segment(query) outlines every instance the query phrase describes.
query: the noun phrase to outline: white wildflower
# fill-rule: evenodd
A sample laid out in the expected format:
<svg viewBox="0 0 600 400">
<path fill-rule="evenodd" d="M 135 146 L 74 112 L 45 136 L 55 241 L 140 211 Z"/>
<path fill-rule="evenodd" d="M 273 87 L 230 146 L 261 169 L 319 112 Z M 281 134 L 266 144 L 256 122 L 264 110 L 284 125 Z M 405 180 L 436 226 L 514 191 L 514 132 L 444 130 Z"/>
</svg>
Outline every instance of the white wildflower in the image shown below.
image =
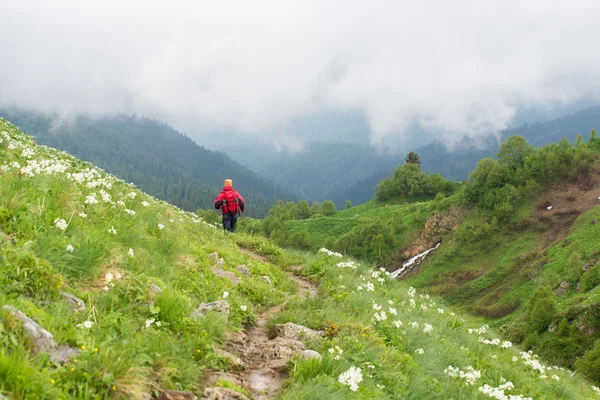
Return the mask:
<svg viewBox="0 0 600 400">
<path fill-rule="evenodd" d="M 98 204 L 98 200 L 96 198 L 96 193 L 91 193 L 90 195 L 86 196 L 85 204 Z"/>
<path fill-rule="evenodd" d="M 158 229 L 160 230 L 164 229 L 164 225 L 159 223 L 158 225 Z"/>
<path fill-rule="evenodd" d="M 410 326 L 416 329 L 420 328 L 419 327 L 419 326 L 418 322 L 412 322 L 411 321 Z"/>
<path fill-rule="evenodd" d="M 155 324 L 156 326 L 161 327 L 162 325 L 163 324 L 159 321 L 158 320 Z"/>
<path fill-rule="evenodd" d="M 143 205 L 141 206 L 148 207 L 150 205 L 147 201 L 143 201 L 141 204 Z"/>
<path fill-rule="evenodd" d="M 512 347 L 512 342 L 508 341 L 503 341 L 501 345 L 502 348 L 508 348 Z"/>
<path fill-rule="evenodd" d="M 111 195 L 102 189 L 100 191 L 101 196 L 103 201 L 108 203 L 112 201 Z"/>
<path fill-rule="evenodd" d="M 84 321 L 83 323 L 77 324 L 77 327 L 83 329 L 91 329 L 94 323 L 93 321 Z"/>
<path fill-rule="evenodd" d="M 344 385 L 349 386 L 350 390 L 355 392 L 359 389 L 358 383 L 362 382 L 363 378 L 361 369 L 353 366 L 352 367 L 340 375 L 338 381 Z"/>
<path fill-rule="evenodd" d="M 223 298 L 225 299 L 229 296 L 229 292 L 225 291 L 223 293 Z"/>
<path fill-rule="evenodd" d="M 68 226 L 67 222 L 63 219 L 59 218 L 57 218 L 54 221 L 54 225 L 55 223 L 56 227 L 64 231 L 65 230 L 66 230 Z"/>
<path fill-rule="evenodd" d="M 374 303 L 372 306 L 372 310 L 373 309 L 377 311 L 381 310 L 382 308 L 382 306 L 377 304 L 378 303 Z"/>
<path fill-rule="evenodd" d="M 557 381 L 561 380 L 560 379 L 557 375 L 552 375 L 551 378 Z"/>
<path fill-rule="evenodd" d="M 119 206 L 125 206 L 125 202 L 121 200 L 118 200 L 117 203 Z"/>
<path fill-rule="evenodd" d="M 397 328 L 399 328 L 404 325 L 403 324 L 402 321 L 398 320 L 394 320 L 392 324 Z"/>
<path fill-rule="evenodd" d="M 149 319 L 145 321 L 145 325 L 147 329 L 148 328 L 155 322 L 155 319 L 153 318 L 151 319 Z"/>
<path fill-rule="evenodd" d="M 115 226 L 111 226 L 111 228 L 107 230 L 110 233 L 114 235 L 117 235 L 117 232 L 115 228 L 113 227 Z"/>
<path fill-rule="evenodd" d="M 129 209 L 125 209 L 124 212 L 130 215 L 135 215 L 136 213 L 136 211 Z"/>
<path fill-rule="evenodd" d="M 240 307 L 241 311 L 245 311 L 244 312 L 247 310 L 247 306 L 245 305 L 241 305 Z"/>
<path fill-rule="evenodd" d="M 115 274 L 115 278 L 118 280 L 120 280 L 122 277 L 122 275 L 118 272 Z"/>
<path fill-rule="evenodd" d="M 394 308 L 390 307 L 389 309 L 389 313 L 396 316 L 397 315 L 397 311 L 396 308 Z"/>
<path fill-rule="evenodd" d="M 72 253 L 74 252 L 74 247 L 70 244 L 69 244 L 66 249 L 67 252 Z"/>
<path fill-rule="evenodd" d="M 134 250 L 131 248 L 129 248 L 128 252 L 128 256 L 131 258 L 135 257 L 134 256 Z"/>
<path fill-rule="evenodd" d="M 444 314 L 444 310 L 440 308 L 437 309 L 437 310 L 439 314 Z"/>
<path fill-rule="evenodd" d="M 365 285 L 367 291 L 374 291 L 374 287 L 373 283 L 369 282 L 368 281 Z"/>
<path fill-rule="evenodd" d="M 427 323 L 425 323 L 423 328 L 423 332 L 426 333 L 428 333 L 432 331 L 433 330 L 433 326 Z"/>
<path fill-rule="evenodd" d="M 114 275 L 110 272 L 109 272 L 105 275 L 105 279 L 106 283 L 111 283 L 114 278 Z"/>
<path fill-rule="evenodd" d="M 318 251 L 321 253 L 325 254 L 329 256 L 340 257 L 340 258 L 344 256 L 340 253 L 334 252 L 329 250 L 325 248 L 322 248 Z"/>
<path fill-rule="evenodd" d="M 423 355 L 424 353 L 424 349 L 420 348 L 418 349 L 416 349 L 415 353 L 420 354 L 418 355 Z"/>
<path fill-rule="evenodd" d="M 132 191 L 132 193 L 131 191 L 128 195 L 128 197 L 132 198 L 132 199 L 136 197 L 136 193 Z"/>
<path fill-rule="evenodd" d="M 81 212 L 77 215 L 79 215 L 79 217 L 83 218 L 87 218 L 88 215 L 86 213 L 82 212 Z"/>
<path fill-rule="evenodd" d="M 385 312 L 383 311 L 379 311 L 381 312 L 376 312 L 374 315 L 373 322 L 376 322 L 383 321 L 387 320 L 387 316 Z"/>
</svg>

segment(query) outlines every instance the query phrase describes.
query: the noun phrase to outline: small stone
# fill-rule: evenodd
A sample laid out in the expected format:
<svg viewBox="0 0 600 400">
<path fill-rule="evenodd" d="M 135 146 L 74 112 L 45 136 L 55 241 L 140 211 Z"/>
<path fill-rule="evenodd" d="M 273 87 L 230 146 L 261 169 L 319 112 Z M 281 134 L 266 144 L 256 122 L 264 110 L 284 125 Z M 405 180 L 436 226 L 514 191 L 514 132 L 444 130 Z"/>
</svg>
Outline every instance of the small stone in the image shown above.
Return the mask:
<svg viewBox="0 0 600 400">
<path fill-rule="evenodd" d="M 548 328 L 548 332 L 551 333 L 555 331 L 557 329 L 558 325 L 556 322 L 552 323 Z"/>
<path fill-rule="evenodd" d="M 242 275 L 247 276 L 251 276 L 251 273 L 249 269 L 246 265 L 238 265 L 236 268 Z"/>
<path fill-rule="evenodd" d="M 547 209 L 545 210 L 552 210 L 553 206 L 549 206 L 545 208 Z"/>
<path fill-rule="evenodd" d="M 215 349 L 215 353 L 220 357 L 228 361 L 232 366 L 237 367 L 242 367 L 245 365 L 243 361 L 238 357 L 224 350 L 220 349 Z"/>
<path fill-rule="evenodd" d="M 243 332 L 231 332 L 231 331 L 226 333 L 226 338 L 228 342 L 238 344 L 245 344 L 247 340 L 247 335 Z"/>
<path fill-rule="evenodd" d="M 579 319 L 576 325 L 576 328 L 583 333 L 588 336 L 594 335 L 596 333 L 596 329 L 591 326 L 587 325 L 585 321 L 583 319 Z"/>
<path fill-rule="evenodd" d="M 228 279 L 233 285 L 235 285 L 239 284 L 240 280 L 233 272 L 214 267 L 211 269 L 214 274 L 220 277 Z"/>
<path fill-rule="evenodd" d="M 86 306 L 83 300 L 69 293 L 62 291 L 61 290 L 60 294 L 63 299 L 67 304 L 70 309 L 77 312 L 80 311 L 84 311 L 86 310 Z"/>
<path fill-rule="evenodd" d="M 190 318 L 203 318 L 206 314 L 210 312 L 214 312 L 228 319 L 229 313 L 229 303 L 225 300 L 218 300 L 218 301 L 207 303 L 202 303 L 191 313 Z"/>
<path fill-rule="evenodd" d="M 51 357 L 50 361 L 62 364 L 66 363 L 68 359 L 72 359 L 72 358 L 80 353 L 79 349 L 73 347 L 67 346 L 59 346 L 59 347 L 50 351 Z"/>
<path fill-rule="evenodd" d="M 585 272 L 593 268 L 594 264 L 590 263 L 587 263 L 583 264 L 582 268 L 584 272 Z"/>
<path fill-rule="evenodd" d="M 554 291 L 554 293 L 558 296 L 562 296 L 567 293 L 571 285 L 569 282 L 564 281 L 560 283 L 560 284 Z"/>
<path fill-rule="evenodd" d="M 292 266 L 288 267 L 289 271 L 298 273 L 302 271 L 303 267 L 298 265 L 294 266 Z"/>
<path fill-rule="evenodd" d="M 55 342 L 52 334 L 43 328 L 19 310 L 12 306 L 5 305 L 1 308 L 6 312 L 12 314 L 16 319 L 22 322 L 23 329 L 23 333 L 31 343 L 32 347 L 32 351 L 34 355 L 43 352 L 50 352 L 52 350 L 57 348 L 57 343 Z"/>
<path fill-rule="evenodd" d="M 219 267 L 223 266 L 224 264 L 225 263 L 223 258 L 219 258 L 216 264 Z"/>
<path fill-rule="evenodd" d="M 268 361 L 266 367 L 279 372 L 284 372 L 288 370 L 289 368 L 289 358 L 287 359 L 275 359 Z"/>
<path fill-rule="evenodd" d="M 162 289 L 156 284 L 152 282 L 148 285 L 149 292 L 154 295 L 162 293 Z"/>
<path fill-rule="evenodd" d="M 240 393 L 228 388 L 218 387 L 211 387 L 213 388 L 208 388 L 204 391 L 202 399 L 209 400 L 249 400 L 246 396 Z"/>
<path fill-rule="evenodd" d="M 208 374 L 204 380 L 204 385 L 209 387 L 214 386 L 220 381 L 227 381 L 232 383 L 238 386 L 242 386 L 241 380 L 235 375 L 223 372 L 213 372 Z"/>
<path fill-rule="evenodd" d="M 219 257 L 217 252 L 216 252 L 209 254 L 208 258 L 213 261 L 216 262 L 218 261 Z"/>
<path fill-rule="evenodd" d="M 159 400 L 197 400 L 198 398 L 196 395 L 190 392 L 174 390 L 163 390 L 160 395 L 158 399 Z"/>
<path fill-rule="evenodd" d="M 316 340 L 321 340 L 325 335 L 324 331 L 316 331 L 306 327 L 289 322 L 284 324 L 277 324 L 274 329 L 278 337 L 300 340 L 302 338 L 306 338 Z"/>
<path fill-rule="evenodd" d="M 268 285 L 272 286 L 272 282 L 270 278 L 269 277 L 265 275 L 266 276 L 262 276 L 262 278 Z"/>
<path fill-rule="evenodd" d="M 309 359 L 320 359 L 322 358 L 321 354 L 313 350 L 304 350 L 300 352 L 300 358 L 304 360 Z"/>
<path fill-rule="evenodd" d="M 592 220 L 591 223 L 592 225 L 596 225 L 598 222 L 598 220 L 596 219 Z"/>
</svg>

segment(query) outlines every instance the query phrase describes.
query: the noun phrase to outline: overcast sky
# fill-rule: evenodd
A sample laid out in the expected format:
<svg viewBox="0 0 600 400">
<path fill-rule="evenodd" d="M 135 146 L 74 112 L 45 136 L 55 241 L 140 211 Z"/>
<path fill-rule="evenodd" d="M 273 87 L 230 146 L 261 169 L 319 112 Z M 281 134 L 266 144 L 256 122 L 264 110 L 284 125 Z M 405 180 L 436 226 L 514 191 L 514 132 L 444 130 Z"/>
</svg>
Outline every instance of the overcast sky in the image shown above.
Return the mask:
<svg viewBox="0 0 600 400">
<path fill-rule="evenodd" d="M 600 3 L 596 0 L 485 1 L 439 0 L 356 1 L 348 0 L 255 1 L 49 0 L 0 0 L 0 106 L 17 106 L 66 115 L 80 113 L 99 115 L 134 112 L 166 121 L 194 136 L 198 126 L 211 126 L 271 137 L 286 136 L 290 120 L 329 111 L 365 113 L 373 142 L 406 134 L 408 125 L 416 123 L 434 131 L 476 134 L 504 128 L 519 108 L 563 104 L 600 92 Z"/>
</svg>

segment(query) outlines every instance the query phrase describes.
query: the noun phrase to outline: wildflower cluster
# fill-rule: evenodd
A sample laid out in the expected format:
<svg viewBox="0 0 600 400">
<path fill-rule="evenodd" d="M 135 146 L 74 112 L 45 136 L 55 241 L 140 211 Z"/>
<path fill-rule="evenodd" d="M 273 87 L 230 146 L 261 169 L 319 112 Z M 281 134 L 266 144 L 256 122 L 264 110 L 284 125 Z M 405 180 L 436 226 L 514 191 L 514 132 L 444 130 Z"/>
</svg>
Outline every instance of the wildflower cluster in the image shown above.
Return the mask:
<svg viewBox="0 0 600 400">
<path fill-rule="evenodd" d="M 81 329 L 91 329 L 94 323 L 95 322 L 91 321 L 87 320 L 82 323 L 77 324 L 77 327 Z"/>
<path fill-rule="evenodd" d="M 68 225 L 65 219 L 56 218 L 54 221 L 55 226 L 63 231 L 67 229 Z"/>
<path fill-rule="evenodd" d="M 114 280 L 119 280 L 123 277 L 122 276 L 121 274 L 117 272 L 114 276 L 111 272 L 107 272 L 105 276 L 105 281 L 106 285 L 103 288 L 103 290 L 107 291 L 111 288 L 109 287 L 114 287 Z"/>
<path fill-rule="evenodd" d="M 329 256 L 339 257 L 340 258 L 344 256 L 340 253 L 331 251 L 325 248 L 321 248 L 320 250 L 319 248 L 319 252 L 325 254 Z"/>
<path fill-rule="evenodd" d="M 468 333 L 470 334 L 474 334 L 481 335 L 486 334 L 489 328 L 489 326 L 488 325 L 484 325 L 479 328 L 474 328 L 476 329 L 470 328 L 468 329 Z"/>
<path fill-rule="evenodd" d="M 350 390 L 356 392 L 359 388 L 358 384 L 363 381 L 362 371 L 360 368 L 352 366 L 346 371 L 341 374 L 338 379 L 339 382 L 344 385 L 349 386 Z"/>
<path fill-rule="evenodd" d="M 335 354 L 334 359 L 336 360 L 340 360 L 342 353 L 343 355 L 343 350 L 338 346 L 333 347 L 335 348 L 329 348 L 328 351 L 331 354 Z"/>
<path fill-rule="evenodd" d="M 338 268 L 346 268 L 355 269 L 357 268 L 357 264 L 353 261 L 348 261 L 346 262 L 339 262 L 337 265 Z"/>
<path fill-rule="evenodd" d="M 458 377 L 464 380 L 466 385 L 474 385 L 477 380 L 481 377 L 481 372 L 475 369 L 470 365 L 466 367 L 464 371 L 450 365 L 444 371 L 445 374 L 449 376 L 454 378 Z"/>
<path fill-rule="evenodd" d="M 156 320 L 155 318 L 152 318 L 145 321 L 145 325 L 146 329 L 150 328 L 154 323 L 157 327 L 161 327 L 162 325 L 162 323 L 161 322 Z"/>
<path fill-rule="evenodd" d="M 509 381 L 502 384 L 497 387 L 493 387 L 487 384 L 481 387 L 479 387 L 479 391 L 484 394 L 491 398 L 499 400 L 534 400 L 530 397 L 524 397 L 520 395 L 505 394 L 505 391 L 509 391 L 514 390 L 514 386 L 512 382 Z"/>
</svg>

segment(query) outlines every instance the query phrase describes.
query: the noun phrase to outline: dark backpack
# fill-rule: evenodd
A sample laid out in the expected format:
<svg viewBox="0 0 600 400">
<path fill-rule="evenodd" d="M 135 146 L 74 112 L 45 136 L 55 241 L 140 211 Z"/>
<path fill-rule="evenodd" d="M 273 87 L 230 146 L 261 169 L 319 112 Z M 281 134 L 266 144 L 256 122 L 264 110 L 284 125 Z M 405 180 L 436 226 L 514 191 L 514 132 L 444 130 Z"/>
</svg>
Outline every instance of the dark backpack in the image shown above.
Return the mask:
<svg viewBox="0 0 600 400">
<path fill-rule="evenodd" d="M 237 196 L 237 192 L 233 191 L 225 191 L 223 199 L 223 213 L 227 213 L 231 215 L 237 214 L 240 208 L 239 204 L 239 200 Z"/>
</svg>

